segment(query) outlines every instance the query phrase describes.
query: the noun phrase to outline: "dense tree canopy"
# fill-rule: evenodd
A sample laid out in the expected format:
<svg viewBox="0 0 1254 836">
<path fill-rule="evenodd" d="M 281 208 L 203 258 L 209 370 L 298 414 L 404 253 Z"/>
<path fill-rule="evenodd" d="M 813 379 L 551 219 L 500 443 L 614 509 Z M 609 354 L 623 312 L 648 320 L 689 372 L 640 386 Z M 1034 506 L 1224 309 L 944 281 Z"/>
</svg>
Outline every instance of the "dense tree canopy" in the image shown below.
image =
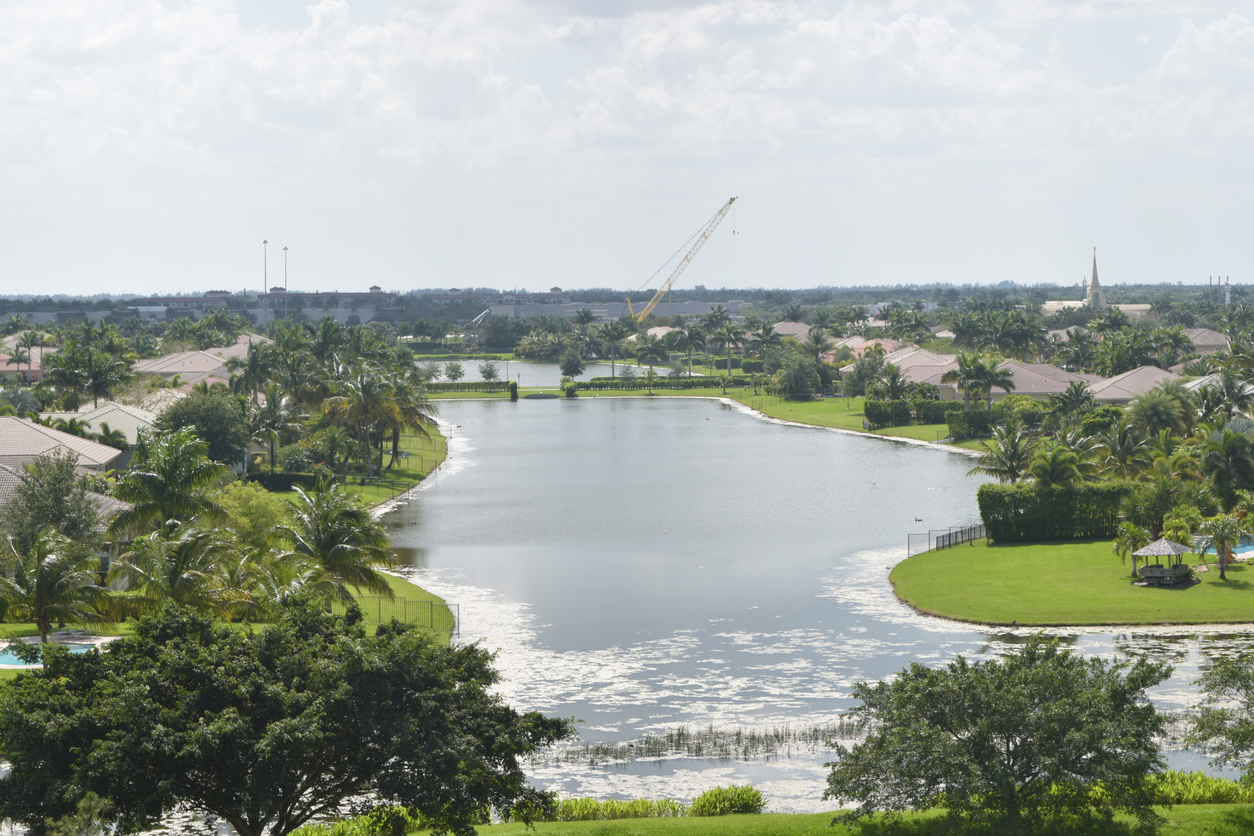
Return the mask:
<svg viewBox="0 0 1254 836">
<path fill-rule="evenodd" d="M 997 833 L 1029 832 L 1047 824 L 1110 820 L 1115 812 L 1127 813 L 1148 824 L 1156 819 L 1151 807 L 1156 800 L 1145 779 L 1164 768 L 1155 739 L 1164 724 L 1145 694 L 1147 689 L 1167 678 L 1170 667 L 1142 660 L 1123 665 L 1079 656 L 1037 636 L 1003 660 L 972 662 L 960 656 L 941 670 L 914 663 L 890 681 L 855 685 L 854 696 L 862 703 L 852 714 L 869 732 L 864 741 L 841 751 L 830 772 L 825 797 L 858 804 L 845 818 L 852 821 L 877 811 L 943 808 L 952 819 L 990 824 Z"/>
<path fill-rule="evenodd" d="M 139 623 L 135 638 L 116 641 L 103 653 L 71 655 L 57 648 L 46 653 L 44 669 L 24 675 L 0 695 L 0 752 L 12 767 L 0 781 L 0 813 L 41 833 L 46 819 L 70 814 L 89 790 L 109 801 L 111 814 L 124 829 L 148 828 L 179 803 L 216 814 L 243 836 L 284 836 L 314 816 L 335 811 L 346 798 L 370 790 L 380 799 L 414 808 L 439 832 L 473 834 L 472 824 L 490 807 L 522 819 L 548 802 L 548 796 L 527 786 L 518 759 L 572 733 L 568 721 L 515 712 L 488 690 L 498 680 L 488 653 L 477 646 L 438 647 L 420 632 L 394 622 L 368 638 L 357 624 L 297 605 L 259 633 L 233 630 L 174 607 Z"/>
</svg>

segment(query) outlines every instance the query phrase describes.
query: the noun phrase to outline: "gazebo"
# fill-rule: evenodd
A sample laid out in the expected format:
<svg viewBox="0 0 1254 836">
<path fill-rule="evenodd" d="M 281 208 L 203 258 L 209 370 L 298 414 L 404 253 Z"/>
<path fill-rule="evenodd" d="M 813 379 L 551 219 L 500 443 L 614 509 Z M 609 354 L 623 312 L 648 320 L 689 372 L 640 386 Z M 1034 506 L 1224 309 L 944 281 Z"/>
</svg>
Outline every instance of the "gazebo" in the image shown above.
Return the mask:
<svg viewBox="0 0 1254 836">
<path fill-rule="evenodd" d="M 1182 555 L 1192 552 L 1192 548 L 1161 537 L 1160 539 L 1133 553 L 1134 557 L 1146 558 L 1145 564 L 1137 573 L 1145 583 L 1158 586 L 1174 586 L 1189 580 L 1189 569 L 1183 562 Z M 1156 558 L 1154 565 L 1147 562 L 1150 557 Z M 1165 566 L 1160 559 L 1164 557 L 1168 558 Z"/>
</svg>

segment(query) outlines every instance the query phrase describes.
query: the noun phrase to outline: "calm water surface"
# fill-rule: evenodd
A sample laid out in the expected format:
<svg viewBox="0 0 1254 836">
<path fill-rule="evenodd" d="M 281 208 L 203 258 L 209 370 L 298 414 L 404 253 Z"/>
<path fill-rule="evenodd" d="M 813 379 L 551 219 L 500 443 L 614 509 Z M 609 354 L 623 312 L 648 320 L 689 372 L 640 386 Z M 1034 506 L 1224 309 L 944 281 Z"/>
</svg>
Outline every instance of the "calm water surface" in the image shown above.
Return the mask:
<svg viewBox="0 0 1254 836">
<path fill-rule="evenodd" d="M 680 725 L 761 728 L 829 723 L 848 706 L 852 683 L 888 676 L 912 661 L 938 665 L 956 655 L 993 656 L 1022 641 L 1028 631 L 991 632 L 917 615 L 894 599 L 886 575 L 904 557 L 907 533 L 978 522 L 970 458 L 954 453 L 763 420 L 739 407 L 706 399 L 581 398 L 577 400 L 440 402 L 441 420 L 451 424 L 450 461 L 414 500 L 388 517 L 395 540 L 421 584 L 460 606 L 463 639 L 497 650 L 503 692 L 514 706 L 578 718 L 583 741 L 621 741 Z M 821 799 L 826 751 L 796 751 L 749 763 L 680 758 L 602 768 L 551 763 L 529 769 L 533 782 L 571 794 L 687 797 L 731 780 L 755 782 L 778 810 L 830 809 Z M 1112 656 L 1142 652 L 1177 665 L 1176 676 L 1154 693 L 1162 708 L 1181 709 L 1196 700 L 1190 683 L 1211 656 L 1251 646 L 1250 635 L 1233 631 L 1183 632 L 1178 629 L 1054 631 L 1085 653 Z M 1205 761 L 1191 752 L 1172 752 L 1172 765 L 1195 769 Z"/>
</svg>

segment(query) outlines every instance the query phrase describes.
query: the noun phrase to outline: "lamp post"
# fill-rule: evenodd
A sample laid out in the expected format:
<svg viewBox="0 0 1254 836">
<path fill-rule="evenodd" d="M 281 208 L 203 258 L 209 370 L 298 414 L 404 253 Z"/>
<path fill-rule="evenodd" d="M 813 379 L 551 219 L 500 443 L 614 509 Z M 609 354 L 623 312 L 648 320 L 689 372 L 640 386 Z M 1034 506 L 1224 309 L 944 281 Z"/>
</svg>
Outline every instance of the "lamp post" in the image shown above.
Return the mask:
<svg viewBox="0 0 1254 836">
<path fill-rule="evenodd" d="M 269 294 L 268 277 L 268 240 L 263 240 L 263 286 L 262 293 Z"/>
<path fill-rule="evenodd" d="M 288 248 L 286 245 L 283 249 L 284 255 L 284 290 L 285 294 L 284 299 L 284 317 L 286 318 L 288 314 L 288 302 L 287 295 L 288 289 L 287 266 L 287 258 Z"/>
</svg>

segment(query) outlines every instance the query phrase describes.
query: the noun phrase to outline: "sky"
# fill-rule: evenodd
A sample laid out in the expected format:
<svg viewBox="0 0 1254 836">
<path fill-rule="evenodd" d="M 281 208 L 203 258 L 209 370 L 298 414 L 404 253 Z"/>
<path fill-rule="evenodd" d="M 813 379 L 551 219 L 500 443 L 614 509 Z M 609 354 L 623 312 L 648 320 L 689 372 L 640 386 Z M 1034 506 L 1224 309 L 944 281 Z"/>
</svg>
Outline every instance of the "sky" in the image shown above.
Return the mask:
<svg viewBox="0 0 1254 836">
<path fill-rule="evenodd" d="M 536 0 L 6 0 L 0 4 L 0 294 L 252 291 L 284 281 L 294 290 L 338 290 L 491 287 L 514 289 L 658 286 L 650 277 L 733 195 L 738 202 L 675 286 L 806 288 L 825 285 L 1000 282 L 1080 284 L 1097 246 L 1102 282 L 1254 282 L 1254 239 L 1248 231 L 1254 173 L 1254 3 L 1017 0 L 1005 3 Z"/>
</svg>

